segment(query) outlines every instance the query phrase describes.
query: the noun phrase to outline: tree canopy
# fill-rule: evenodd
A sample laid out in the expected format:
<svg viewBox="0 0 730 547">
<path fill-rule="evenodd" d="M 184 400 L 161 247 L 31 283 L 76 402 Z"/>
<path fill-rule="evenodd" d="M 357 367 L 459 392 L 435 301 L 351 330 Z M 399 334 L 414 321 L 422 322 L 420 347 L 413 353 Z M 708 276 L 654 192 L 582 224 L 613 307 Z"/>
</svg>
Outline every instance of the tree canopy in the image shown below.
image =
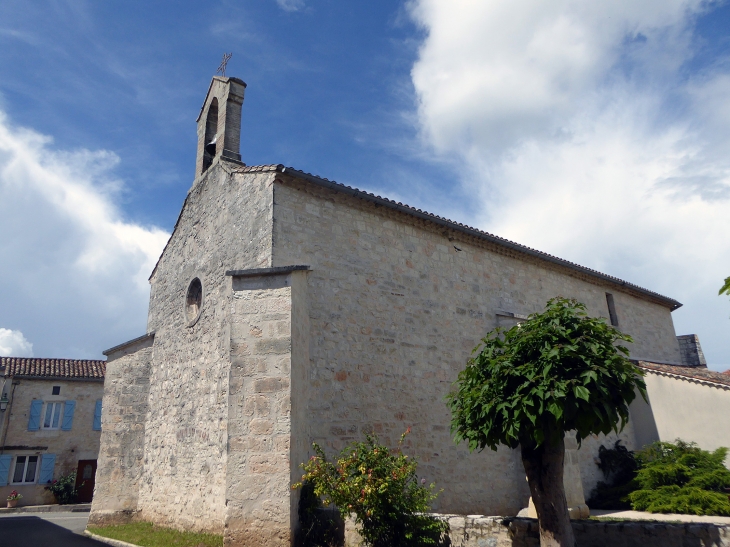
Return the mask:
<svg viewBox="0 0 730 547">
<path fill-rule="evenodd" d="M 725 294 L 730 295 L 730 277 L 727 277 L 724 282 L 724 284 L 719 291 L 718 295 L 722 295 Z"/>
<path fill-rule="evenodd" d="M 452 413 L 452 429 L 458 441 L 467 441 L 471 450 L 489 448 L 495 451 L 500 443 L 515 449 L 519 445 L 561 444 L 565 431 L 576 430 L 578 442 L 592 434 L 620 431 L 629 419 L 628 406 L 635 397 L 637 389 L 645 398 L 645 384 L 640 370 L 628 360 L 629 351 L 621 342 L 632 342 L 631 337 L 608 325 L 603 318 L 588 317 L 585 305 L 571 299 L 555 298 L 550 300 L 542 313 L 533 314 L 525 321 L 507 330 L 498 328 L 489 333 L 473 351 L 474 356 L 459 375 L 454 391 L 446 398 Z"/>
</svg>

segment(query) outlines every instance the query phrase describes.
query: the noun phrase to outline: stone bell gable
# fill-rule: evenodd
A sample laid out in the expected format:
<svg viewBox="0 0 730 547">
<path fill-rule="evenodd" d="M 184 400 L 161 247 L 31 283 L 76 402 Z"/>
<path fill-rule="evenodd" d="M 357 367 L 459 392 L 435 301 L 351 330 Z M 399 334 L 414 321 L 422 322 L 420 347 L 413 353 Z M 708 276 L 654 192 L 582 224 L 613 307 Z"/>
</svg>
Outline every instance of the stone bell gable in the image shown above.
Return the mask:
<svg viewBox="0 0 730 547">
<path fill-rule="evenodd" d="M 241 162 L 240 147 L 241 112 L 246 85 L 243 81 L 236 78 L 215 76 L 212 80 L 204 102 L 197 119 L 198 144 L 196 158 L 196 176 L 200 176 L 211 166 L 214 159 L 219 156 L 236 161 Z"/>
<path fill-rule="evenodd" d="M 151 275 L 147 335 L 108 351 L 98 482 L 90 522 L 114 522 L 135 518 L 186 529 L 224 533 L 226 545 L 290 545 L 297 527 L 297 492 L 289 487 L 300 478 L 299 464 L 307 459 L 313 441 L 334 452 L 369 431 L 393 446 L 410 425 L 407 450 L 419 458 L 421 475 L 444 489 L 433 509 L 446 513 L 512 515 L 526 506 L 529 495 L 518 453 L 507 449 L 472 454 L 451 440 L 448 410 L 442 400 L 478 341 L 493 327 L 514 325 L 558 295 L 578 298 L 594 316 L 602 316 L 633 336 L 632 355 L 639 359 L 674 364 L 682 361 L 670 314 L 680 303 L 638 286 L 411 207 L 280 165 L 247 166 L 239 160 L 240 112 L 245 86 L 239 79 L 215 77 L 198 118 L 198 145 L 195 177 L 169 241 Z M 633 433 L 630 426 L 622 435 L 629 447 Z"/>
</svg>

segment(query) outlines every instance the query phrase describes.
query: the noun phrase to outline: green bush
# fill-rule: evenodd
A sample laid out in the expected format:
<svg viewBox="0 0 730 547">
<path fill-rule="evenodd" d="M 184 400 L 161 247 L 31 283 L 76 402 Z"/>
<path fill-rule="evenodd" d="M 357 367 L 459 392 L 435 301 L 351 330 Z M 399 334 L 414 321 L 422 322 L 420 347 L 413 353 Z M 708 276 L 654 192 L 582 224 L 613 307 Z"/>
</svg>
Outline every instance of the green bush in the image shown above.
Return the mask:
<svg viewBox="0 0 730 547">
<path fill-rule="evenodd" d="M 713 452 L 702 450 L 694 443 L 688 443 L 677 439 L 674 444 L 670 443 L 658 442 L 637 453 L 636 457 L 639 467 L 635 481 L 636 489 L 627 496 L 634 509 L 662 513 L 682 513 L 702 515 L 721 515 L 730 516 L 730 501 L 725 490 L 730 488 L 730 471 L 723 465 L 728 452 L 727 448 L 719 448 Z"/>
<path fill-rule="evenodd" d="M 69 504 L 77 502 L 78 493 L 76 487 L 76 471 L 74 471 L 66 476 L 62 476 L 58 479 L 53 481 L 50 485 L 46 486 L 46 489 L 52 492 L 59 504 Z"/>
<path fill-rule="evenodd" d="M 685 514 L 730 516 L 730 505 L 727 494 L 706 490 L 696 487 L 681 487 L 673 485 L 660 487 L 654 490 L 639 490 L 632 492 L 629 496 L 635 510 L 657 513 L 666 513 Z"/>
<path fill-rule="evenodd" d="M 403 454 L 400 447 L 407 432 L 401 438 L 398 449 L 392 450 L 380 444 L 376 436 L 366 435 L 365 441 L 352 443 L 340 453 L 335 462 L 329 461 L 321 447 L 315 443 L 313 447 L 316 455 L 303 465 L 304 473 L 301 482 L 292 487 L 299 488 L 311 482 L 315 496 L 323 498 L 325 504 L 335 504 L 344 520 L 353 513 L 365 545 L 372 547 L 417 547 L 440 544 L 449 528 L 448 523 L 425 514 L 430 510 L 430 504 L 437 496 L 435 485 L 425 486 L 425 480 L 419 481 L 416 473 L 417 461 Z"/>
</svg>

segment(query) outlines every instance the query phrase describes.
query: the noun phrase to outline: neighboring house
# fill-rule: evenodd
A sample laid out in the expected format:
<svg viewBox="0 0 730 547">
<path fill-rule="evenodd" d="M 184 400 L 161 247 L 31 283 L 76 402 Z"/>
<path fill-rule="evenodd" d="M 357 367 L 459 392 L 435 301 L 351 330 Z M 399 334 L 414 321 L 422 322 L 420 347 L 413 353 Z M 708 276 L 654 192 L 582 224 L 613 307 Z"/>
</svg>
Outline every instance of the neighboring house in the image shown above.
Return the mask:
<svg viewBox="0 0 730 547">
<path fill-rule="evenodd" d="M 77 471 L 77 484 L 79 488 L 79 501 L 91 501 L 93 493 L 97 458 L 101 431 L 101 405 L 106 365 L 105 361 L 0 357 L 0 370 L 2 385 L 0 411 L 0 504 L 13 489 L 24 495 L 20 505 L 30 505 L 54 503 L 54 496 L 44 487 L 61 476 Z"/>
<path fill-rule="evenodd" d="M 444 489 L 433 508 L 444 513 L 513 515 L 527 505 L 529 493 L 518 450 L 503 449 L 471 454 L 463 443 L 456 447 L 449 430 L 450 414 L 443 400 L 481 338 L 494 327 L 514 325 L 558 295 L 573 297 L 633 338 L 630 348 L 633 359 L 678 366 L 686 363 L 686 341 L 677 339 L 671 314 L 680 302 L 621 280 L 435 215 L 281 165 L 247 166 L 239 161 L 240 119 L 245 84 L 236 78 L 213 78 L 198 119 L 198 147 L 195 178 L 168 243 L 152 273 L 147 335 L 108 350 L 99 470 L 90 523 L 121 522 L 132 516 L 162 524 L 224 534 L 226 546 L 289 545 L 298 523 L 296 483 L 315 440 L 331 452 L 372 431 L 391 446 L 410 425 L 407 450 L 419 458 L 419 474 Z M 599 444 L 612 441 L 598 436 L 584 440 L 581 450 L 591 468 Z"/>
</svg>

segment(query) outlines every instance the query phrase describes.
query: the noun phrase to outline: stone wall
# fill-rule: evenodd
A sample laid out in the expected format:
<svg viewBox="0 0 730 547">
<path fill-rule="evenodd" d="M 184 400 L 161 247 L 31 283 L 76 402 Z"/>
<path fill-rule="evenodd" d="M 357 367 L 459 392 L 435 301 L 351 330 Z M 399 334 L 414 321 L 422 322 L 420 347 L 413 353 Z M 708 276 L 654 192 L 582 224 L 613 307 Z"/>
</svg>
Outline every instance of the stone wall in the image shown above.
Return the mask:
<svg viewBox="0 0 730 547">
<path fill-rule="evenodd" d="M 303 471 L 299 465 L 307 460 L 311 447 L 307 430 L 310 421 L 314 418 L 307 410 L 308 401 L 307 394 L 307 380 L 310 369 L 310 332 L 309 317 L 307 272 L 297 272 L 292 277 L 292 336 L 291 409 L 290 485 L 300 481 Z M 295 533 L 299 530 L 298 507 L 300 490 L 290 491 L 290 529 Z"/>
<path fill-rule="evenodd" d="M 685 335 L 677 336 L 680 348 L 681 360 L 681 364 L 687 366 L 692 366 L 707 367 L 707 363 L 700 345 L 699 337 L 695 334 Z"/>
<path fill-rule="evenodd" d="M 617 440 L 621 441 L 622 445 L 631 450 L 641 449 L 643 445 L 638 442 L 635 435 L 634 422 L 633 414 L 628 424 L 621 432 L 617 433 L 612 432 L 608 435 L 592 435 L 582 441 L 581 446 L 576 453 L 579 461 L 581 477 L 584 495 L 587 501 L 590 497 L 592 492 L 599 481 L 605 481 L 605 477 L 596 463 L 599 447 L 613 448 Z"/>
<path fill-rule="evenodd" d="M 216 160 L 203 176 L 196 180 L 188 195 L 178 223 L 152 276 L 148 329 L 155 331 L 154 364 L 151 370 L 149 408 L 145 433 L 145 469 L 140 487 L 139 502 L 140 518 L 185 529 L 223 533 L 226 519 L 226 468 L 228 445 L 231 281 L 224 273 L 232 269 L 270 266 L 272 199 L 270 174 L 249 172 L 233 164 Z M 191 281 L 197 277 L 202 283 L 203 292 L 201 313 L 192 322 L 186 315 L 186 294 Z"/>
<path fill-rule="evenodd" d="M 291 383 L 293 344 L 296 340 L 292 335 L 293 297 L 293 280 L 305 275 L 302 271 L 280 275 L 244 277 L 232 277 L 233 294 L 231 310 L 231 366 L 229 386 L 228 424 L 229 448 L 227 467 L 227 488 L 228 512 L 224 542 L 228 546 L 282 546 L 290 544 L 292 525 L 296 518 L 296 511 L 291 515 L 291 484 L 292 480 L 290 450 L 291 426 Z"/>
<path fill-rule="evenodd" d="M 99 454 L 95 489 L 89 523 L 100 524 L 123 522 L 129 519 L 138 509 L 139 482 L 143 472 L 145 425 L 148 409 L 149 383 L 154 335 L 148 335 L 108 354 L 103 400 L 101 448 Z"/>
<path fill-rule="evenodd" d="M 707 523 L 686 523 L 688 524 L 644 521 L 605 522 L 592 520 L 577 520 L 572 522 L 577 545 L 586 547 L 730 547 L 730 526 Z M 451 547 L 539 547 L 539 532 L 536 519 L 488 517 L 478 515 L 467 516 L 455 515 L 436 515 L 449 521 L 450 529 L 449 539 Z M 344 543 L 346 547 L 362 547 L 362 541 L 352 520 L 345 522 L 345 534 Z"/>
<path fill-rule="evenodd" d="M 657 361 L 679 362 L 679 352 L 669 308 L 592 279 L 481 241 L 345 195 L 281 176 L 274 189 L 273 266 L 309 264 L 310 369 L 307 378 L 307 440 L 319 442 L 333 451 L 372 430 L 393 446 L 407 426 L 413 426 L 406 450 L 420 458 L 420 474 L 445 489 L 434 506 L 437 510 L 462 513 L 515 514 L 527 504 L 528 492 L 519 455 L 509 449 L 470 454 L 464 446 L 455 447 L 449 432 L 450 416 L 443 399 L 481 337 L 502 321 L 515 323 L 509 314 L 524 315 L 541 310 L 549 298 L 558 295 L 576 298 L 586 304 L 591 314 L 608 317 L 605 292 L 613 293 L 620 327 L 634 337 L 633 356 L 649 356 Z"/>
</svg>

